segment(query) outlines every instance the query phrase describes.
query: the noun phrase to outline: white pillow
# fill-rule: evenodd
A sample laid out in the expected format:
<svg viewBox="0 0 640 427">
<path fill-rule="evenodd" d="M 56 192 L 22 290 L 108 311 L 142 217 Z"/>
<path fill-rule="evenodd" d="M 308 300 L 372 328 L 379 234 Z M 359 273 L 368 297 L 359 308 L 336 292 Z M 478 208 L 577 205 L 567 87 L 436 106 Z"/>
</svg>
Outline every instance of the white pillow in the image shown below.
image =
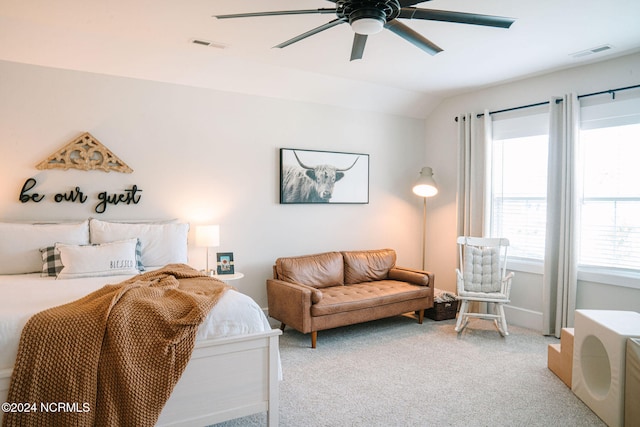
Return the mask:
<svg viewBox="0 0 640 427">
<path fill-rule="evenodd" d="M 141 255 L 142 263 L 145 268 L 161 267 L 173 263 L 187 263 L 188 257 L 187 238 L 190 224 L 184 223 L 129 223 L 109 222 L 95 219 L 91 219 L 89 224 L 90 232 L 90 240 L 92 244 L 103 243 L 120 240 L 135 238 L 139 239 L 141 244 Z"/>
<path fill-rule="evenodd" d="M 78 223 L 33 224 L 25 223 L 0 223 L 0 274 L 22 274 L 38 272 L 42 272 L 42 260 L 40 248 L 52 246 L 56 243 L 79 244 L 89 244 L 89 233 L 88 220 Z"/>
<path fill-rule="evenodd" d="M 114 276 L 112 275 L 134 275 L 139 273 L 137 268 L 136 253 L 137 238 L 95 245 L 78 245 L 56 244 L 55 247 L 60 253 L 60 257 L 63 267 L 57 277 L 59 279 L 69 279 L 85 277 Z"/>
</svg>

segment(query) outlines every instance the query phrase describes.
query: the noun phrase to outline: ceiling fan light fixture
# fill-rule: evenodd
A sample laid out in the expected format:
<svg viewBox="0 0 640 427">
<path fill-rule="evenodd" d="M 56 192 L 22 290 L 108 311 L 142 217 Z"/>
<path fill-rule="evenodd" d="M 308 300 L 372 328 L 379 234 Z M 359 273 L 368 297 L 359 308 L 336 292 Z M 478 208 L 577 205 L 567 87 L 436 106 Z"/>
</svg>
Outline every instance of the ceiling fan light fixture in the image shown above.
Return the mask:
<svg viewBox="0 0 640 427">
<path fill-rule="evenodd" d="M 358 34 L 365 35 L 370 35 L 378 33 L 383 29 L 386 22 L 386 15 L 383 11 L 375 9 L 365 9 L 367 8 L 354 11 L 349 17 L 349 22 L 353 31 Z"/>
</svg>

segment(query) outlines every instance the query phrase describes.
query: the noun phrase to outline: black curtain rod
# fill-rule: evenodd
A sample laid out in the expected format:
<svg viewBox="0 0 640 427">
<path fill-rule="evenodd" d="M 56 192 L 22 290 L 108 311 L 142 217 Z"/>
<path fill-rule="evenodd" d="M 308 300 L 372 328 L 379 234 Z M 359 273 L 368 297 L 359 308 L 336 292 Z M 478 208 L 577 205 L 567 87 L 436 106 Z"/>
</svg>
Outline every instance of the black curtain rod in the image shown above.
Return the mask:
<svg viewBox="0 0 640 427">
<path fill-rule="evenodd" d="M 615 93 L 617 92 L 638 88 L 640 88 L 640 84 L 638 85 L 634 85 L 620 88 L 607 90 L 605 91 L 595 92 L 587 94 L 582 95 L 578 95 L 578 99 L 580 99 L 586 97 L 594 96 L 604 94 L 611 94 L 613 99 L 615 99 Z"/>
<path fill-rule="evenodd" d="M 611 94 L 613 99 L 615 99 L 615 93 L 627 90 L 633 89 L 640 88 L 640 83 L 639 85 L 635 85 L 602 91 L 590 93 L 582 95 L 578 95 L 578 99 L 599 95 L 606 94 Z M 521 106 L 498 110 L 489 112 L 490 115 L 495 114 L 512 111 L 528 108 L 540 106 L 549 104 L 549 101 L 545 101 Z M 475 117 L 479 118 L 485 115 L 484 113 L 480 113 Z M 557 99 L 556 103 L 562 102 L 562 99 Z M 456 123 L 458 120 L 458 116 L 455 119 Z"/>
<path fill-rule="evenodd" d="M 544 101 L 546 102 L 541 102 L 515 107 L 500 110 L 492 111 L 489 112 L 489 115 L 506 112 L 512 111 L 539 106 L 545 105 L 549 104 L 549 101 Z M 485 115 L 483 114 L 485 113 L 480 113 L 475 117 L 479 118 Z"/>
</svg>

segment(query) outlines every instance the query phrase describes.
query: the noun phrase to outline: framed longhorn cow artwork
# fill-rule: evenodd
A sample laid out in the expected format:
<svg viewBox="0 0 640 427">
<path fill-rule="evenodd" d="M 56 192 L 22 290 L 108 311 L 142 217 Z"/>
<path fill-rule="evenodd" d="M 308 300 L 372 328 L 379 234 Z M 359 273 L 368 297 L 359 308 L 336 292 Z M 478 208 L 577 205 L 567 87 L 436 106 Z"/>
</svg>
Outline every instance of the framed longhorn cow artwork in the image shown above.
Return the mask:
<svg viewBox="0 0 640 427">
<path fill-rule="evenodd" d="M 280 148 L 280 204 L 310 204 L 314 203 L 335 204 L 365 204 L 369 202 L 369 155 L 365 154 L 297 149 Z"/>
</svg>

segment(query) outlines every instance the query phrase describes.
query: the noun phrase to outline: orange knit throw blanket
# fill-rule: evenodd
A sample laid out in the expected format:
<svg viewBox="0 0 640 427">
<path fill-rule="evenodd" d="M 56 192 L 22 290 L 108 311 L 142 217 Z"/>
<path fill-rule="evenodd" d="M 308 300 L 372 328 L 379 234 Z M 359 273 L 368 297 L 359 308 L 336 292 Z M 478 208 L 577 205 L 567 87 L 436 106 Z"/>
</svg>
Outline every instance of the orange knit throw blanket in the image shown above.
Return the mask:
<svg viewBox="0 0 640 427">
<path fill-rule="evenodd" d="M 46 310 L 33 316 L 23 329 L 7 401 L 33 404 L 27 412 L 5 413 L 2 426 L 153 426 L 191 356 L 198 327 L 229 286 L 184 264 L 172 264 L 161 269 L 136 276 L 117 285 L 108 285 L 74 302 Z"/>
</svg>

